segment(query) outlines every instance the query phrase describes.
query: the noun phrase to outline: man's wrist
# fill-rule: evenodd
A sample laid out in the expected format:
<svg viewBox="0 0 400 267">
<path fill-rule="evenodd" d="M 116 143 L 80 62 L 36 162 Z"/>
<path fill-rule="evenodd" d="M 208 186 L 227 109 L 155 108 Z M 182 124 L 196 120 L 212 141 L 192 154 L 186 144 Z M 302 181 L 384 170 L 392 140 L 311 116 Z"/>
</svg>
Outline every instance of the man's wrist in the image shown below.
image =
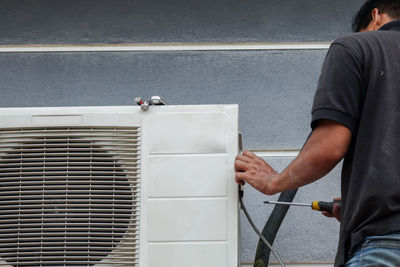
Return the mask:
<svg viewBox="0 0 400 267">
<path fill-rule="evenodd" d="M 271 175 L 266 179 L 268 180 L 265 186 L 264 187 L 263 193 L 267 195 L 273 195 L 279 192 L 278 187 L 277 179 L 279 175 L 279 173 L 276 173 Z"/>
</svg>

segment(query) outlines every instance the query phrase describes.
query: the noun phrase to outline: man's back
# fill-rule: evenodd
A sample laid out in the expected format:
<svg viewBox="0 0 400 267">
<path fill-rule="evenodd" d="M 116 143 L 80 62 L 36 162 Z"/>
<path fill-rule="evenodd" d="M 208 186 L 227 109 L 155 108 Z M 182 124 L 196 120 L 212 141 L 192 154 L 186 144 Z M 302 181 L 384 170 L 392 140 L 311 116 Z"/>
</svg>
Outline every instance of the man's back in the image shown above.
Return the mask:
<svg viewBox="0 0 400 267">
<path fill-rule="evenodd" d="M 400 165 L 398 161 L 400 157 L 400 21 L 394 21 L 383 26 L 380 31 L 353 34 L 336 40 L 327 54 L 313 106 L 313 125 L 321 118 L 334 120 L 347 126 L 352 132 L 352 143 L 344 161 L 342 175 L 342 221 L 338 254 L 336 264 L 340 266 L 348 255 L 344 255 L 345 251 L 349 252 L 362 242 L 366 236 L 388 234 L 400 230 Z"/>
</svg>

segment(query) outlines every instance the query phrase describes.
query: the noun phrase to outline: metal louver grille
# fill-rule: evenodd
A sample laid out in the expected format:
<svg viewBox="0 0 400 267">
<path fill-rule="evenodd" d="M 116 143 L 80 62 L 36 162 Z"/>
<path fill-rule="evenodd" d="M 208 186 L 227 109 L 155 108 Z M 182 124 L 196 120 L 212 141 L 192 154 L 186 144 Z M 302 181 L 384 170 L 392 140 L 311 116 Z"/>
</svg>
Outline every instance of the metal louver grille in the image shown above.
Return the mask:
<svg viewBox="0 0 400 267">
<path fill-rule="evenodd" d="M 121 266 L 138 266 L 139 211 L 140 127 L 54 127 L 36 128 L 0 128 L 0 266 L 94 266 L 98 267 Z"/>
</svg>

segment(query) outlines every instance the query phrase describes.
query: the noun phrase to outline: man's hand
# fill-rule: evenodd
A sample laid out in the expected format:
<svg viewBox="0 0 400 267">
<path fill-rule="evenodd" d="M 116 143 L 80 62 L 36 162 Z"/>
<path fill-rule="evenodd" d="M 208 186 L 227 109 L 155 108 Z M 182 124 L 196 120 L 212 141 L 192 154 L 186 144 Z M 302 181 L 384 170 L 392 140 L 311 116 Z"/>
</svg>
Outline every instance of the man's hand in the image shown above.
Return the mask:
<svg viewBox="0 0 400 267">
<path fill-rule="evenodd" d="M 333 210 L 333 214 L 329 213 L 325 211 L 321 212 L 324 216 L 332 218 L 330 217 L 332 217 L 336 218 L 340 223 L 341 219 L 341 210 L 339 205 L 337 204 L 335 204 Z M 337 197 L 339 198 L 334 198 L 334 201 L 341 201 L 341 197 Z"/>
<path fill-rule="evenodd" d="M 256 189 L 268 195 L 276 194 L 270 183 L 274 177 L 279 174 L 267 163 L 261 158 L 257 156 L 253 153 L 249 151 L 243 151 L 242 155 L 238 155 L 235 160 L 235 170 L 236 174 L 235 179 L 237 183 L 244 185 L 245 182 L 249 184 Z"/>
<path fill-rule="evenodd" d="M 246 182 L 258 190 L 265 194 L 270 195 L 297 188 L 315 181 L 328 173 L 346 154 L 351 141 L 352 134 L 349 128 L 334 121 L 328 120 L 320 120 L 298 156 L 292 161 L 288 167 L 279 174 L 269 165 L 265 161 L 249 151 L 245 151 L 242 155 L 237 156 L 235 162 L 235 170 L 236 174 L 235 179 L 237 183 L 242 184 Z"/>
</svg>

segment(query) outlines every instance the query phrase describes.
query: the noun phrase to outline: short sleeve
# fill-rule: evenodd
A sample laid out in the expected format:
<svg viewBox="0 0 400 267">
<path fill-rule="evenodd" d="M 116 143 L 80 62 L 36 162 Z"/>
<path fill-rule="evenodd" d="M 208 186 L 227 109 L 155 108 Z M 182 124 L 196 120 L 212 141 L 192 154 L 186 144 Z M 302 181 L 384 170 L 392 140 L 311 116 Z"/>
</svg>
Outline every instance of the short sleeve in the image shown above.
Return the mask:
<svg viewBox="0 0 400 267">
<path fill-rule="evenodd" d="M 312 110 L 312 119 L 311 126 L 314 130 L 318 121 L 322 119 L 327 119 L 335 121 L 345 126 L 351 130 L 354 135 L 357 131 L 362 107 L 362 86 L 361 65 L 355 54 L 349 49 L 343 45 L 338 43 L 333 43 L 329 49 L 324 62 L 318 84 L 318 87 L 314 98 Z"/>
</svg>

